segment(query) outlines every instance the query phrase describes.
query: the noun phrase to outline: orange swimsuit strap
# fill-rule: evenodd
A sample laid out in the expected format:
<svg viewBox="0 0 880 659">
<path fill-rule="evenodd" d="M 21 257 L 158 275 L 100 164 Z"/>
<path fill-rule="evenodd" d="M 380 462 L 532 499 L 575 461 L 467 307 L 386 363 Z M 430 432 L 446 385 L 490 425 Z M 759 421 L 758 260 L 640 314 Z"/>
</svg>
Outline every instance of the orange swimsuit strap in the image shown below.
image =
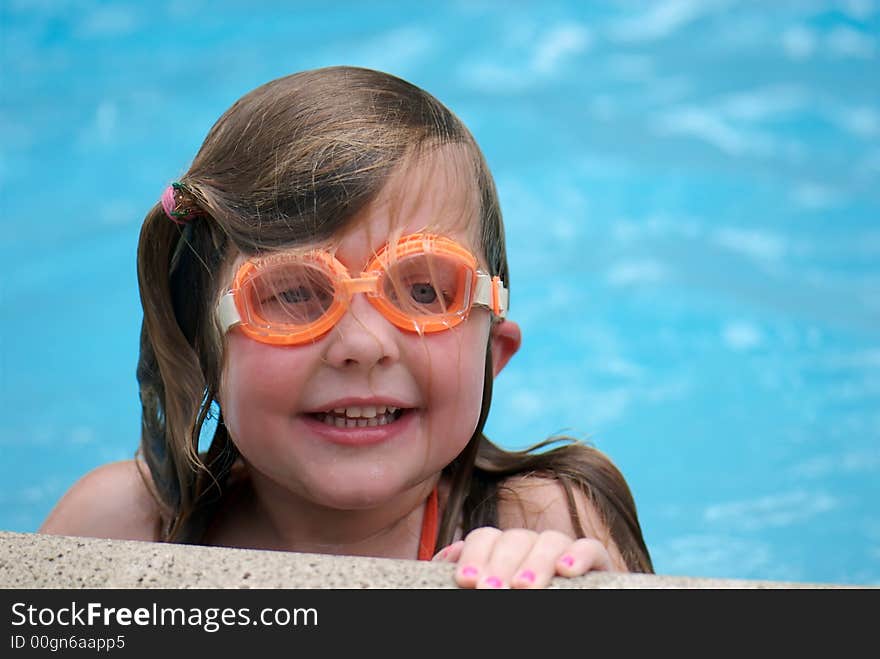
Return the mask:
<svg viewBox="0 0 880 659">
<path fill-rule="evenodd" d="M 422 526 L 418 555 L 418 560 L 431 560 L 434 554 L 434 550 L 437 538 L 438 510 L 438 491 L 436 485 L 428 498 L 426 503 Z"/>
</svg>

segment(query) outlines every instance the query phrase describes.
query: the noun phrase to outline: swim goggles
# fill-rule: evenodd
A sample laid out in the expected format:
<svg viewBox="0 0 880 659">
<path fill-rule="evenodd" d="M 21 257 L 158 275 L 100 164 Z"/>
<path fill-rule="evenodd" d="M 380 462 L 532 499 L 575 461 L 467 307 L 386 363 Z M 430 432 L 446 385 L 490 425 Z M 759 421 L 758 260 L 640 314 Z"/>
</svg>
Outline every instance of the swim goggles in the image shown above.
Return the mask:
<svg viewBox="0 0 880 659">
<path fill-rule="evenodd" d="M 359 277 L 351 277 L 346 267 L 327 251 L 288 252 L 252 258 L 240 266 L 230 288 L 220 299 L 216 313 L 224 333 L 236 325 L 253 340 L 272 345 L 299 345 L 317 340 L 333 328 L 347 310 L 352 294 L 365 293 L 370 303 L 398 328 L 419 333 L 431 333 L 450 329 L 464 321 L 474 306 L 487 307 L 499 319 L 506 315 L 509 294 L 501 280 L 478 269 L 477 260 L 468 250 L 447 237 L 425 233 L 416 233 L 384 246 L 371 260 Z"/>
</svg>

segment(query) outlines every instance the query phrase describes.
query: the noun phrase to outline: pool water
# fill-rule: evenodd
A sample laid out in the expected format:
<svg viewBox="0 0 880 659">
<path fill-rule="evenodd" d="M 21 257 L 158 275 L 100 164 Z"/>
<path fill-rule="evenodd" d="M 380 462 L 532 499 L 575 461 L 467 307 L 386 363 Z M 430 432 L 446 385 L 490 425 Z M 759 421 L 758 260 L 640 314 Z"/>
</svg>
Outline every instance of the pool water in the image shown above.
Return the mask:
<svg viewBox="0 0 880 659">
<path fill-rule="evenodd" d="M 334 63 L 386 69 L 429 90 L 462 117 L 483 147 L 499 188 L 507 229 L 512 278 L 511 316 L 524 328 L 524 346 L 497 381 L 487 434 L 507 448 L 520 448 L 558 432 L 584 438 L 613 457 L 632 487 L 657 571 L 666 574 L 880 585 L 880 72 L 880 5 L 874 1 L 753 2 L 451 3 L 430 10 L 403 3 L 315 3 L 284 11 L 267 2 L 9 2 L 1 4 L 0 152 L 2 283 L 0 287 L 0 447 L 0 529 L 33 532 L 63 492 L 84 472 L 107 461 L 131 457 L 139 439 L 139 408 L 134 374 L 140 321 L 134 258 L 140 220 L 168 182 L 184 171 L 212 123 L 236 98 L 265 81 L 295 71 Z"/>
</svg>

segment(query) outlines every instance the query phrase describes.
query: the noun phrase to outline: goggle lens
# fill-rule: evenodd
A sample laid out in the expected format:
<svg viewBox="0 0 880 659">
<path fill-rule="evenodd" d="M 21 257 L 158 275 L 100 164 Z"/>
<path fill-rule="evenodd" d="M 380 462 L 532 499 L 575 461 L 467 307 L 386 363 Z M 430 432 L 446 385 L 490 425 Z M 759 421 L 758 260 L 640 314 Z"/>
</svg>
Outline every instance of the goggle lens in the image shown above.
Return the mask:
<svg viewBox="0 0 880 659">
<path fill-rule="evenodd" d="M 257 269 L 241 284 L 240 293 L 245 309 L 246 320 L 250 324 L 268 329 L 290 327 L 298 328 L 316 322 L 330 310 L 335 298 L 335 285 L 327 271 L 319 264 L 301 260 L 291 262 L 274 264 Z"/>
<path fill-rule="evenodd" d="M 381 294 L 384 300 L 402 314 L 413 319 L 426 318 L 441 318 L 466 312 L 469 305 L 473 270 L 459 260 L 444 255 L 427 253 L 406 256 L 386 265 L 381 281 Z"/>
</svg>

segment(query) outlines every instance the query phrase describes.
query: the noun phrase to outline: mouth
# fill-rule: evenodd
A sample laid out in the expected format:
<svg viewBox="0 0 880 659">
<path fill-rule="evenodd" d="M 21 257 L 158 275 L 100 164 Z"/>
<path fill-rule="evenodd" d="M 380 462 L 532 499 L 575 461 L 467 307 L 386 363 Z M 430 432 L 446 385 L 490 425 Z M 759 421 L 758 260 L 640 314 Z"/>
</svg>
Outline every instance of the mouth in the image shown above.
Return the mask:
<svg viewBox="0 0 880 659">
<path fill-rule="evenodd" d="M 309 415 L 316 420 L 326 425 L 338 428 L 356 428 L 375 427 L 387 425 L 401 418 L 409 410 L 390 406 L 380 405 L 378 406 L 354 406 L 334 409 L 323 412 L 313 413 Z"/>
</svg>

